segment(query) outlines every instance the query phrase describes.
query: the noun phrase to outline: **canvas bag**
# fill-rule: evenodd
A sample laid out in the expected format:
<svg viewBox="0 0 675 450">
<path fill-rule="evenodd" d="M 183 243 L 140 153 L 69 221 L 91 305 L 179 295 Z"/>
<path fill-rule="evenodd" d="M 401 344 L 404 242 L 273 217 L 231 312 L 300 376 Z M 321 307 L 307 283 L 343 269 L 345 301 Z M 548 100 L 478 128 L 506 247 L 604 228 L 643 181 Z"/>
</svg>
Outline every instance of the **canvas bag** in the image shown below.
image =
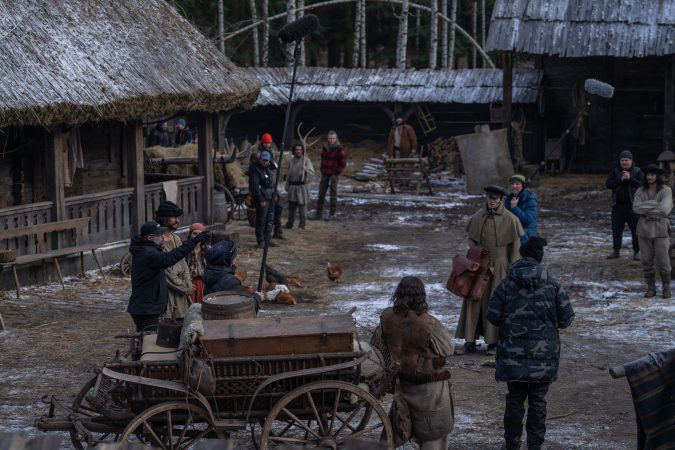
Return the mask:
<svg viewBox="0 0 675 450">
<path fill-rule="evenodd" d="M 454 294 L 472 301 L 479 301 L 483 296 L 495 271 L 489 264 L 489 253 L 483 246 L 471 246 L 468 251 L 466 256 L 462 255 L 456 255 L 453 259 L 452 271 L 446 284 L 446 288 Z"/>
</svg>

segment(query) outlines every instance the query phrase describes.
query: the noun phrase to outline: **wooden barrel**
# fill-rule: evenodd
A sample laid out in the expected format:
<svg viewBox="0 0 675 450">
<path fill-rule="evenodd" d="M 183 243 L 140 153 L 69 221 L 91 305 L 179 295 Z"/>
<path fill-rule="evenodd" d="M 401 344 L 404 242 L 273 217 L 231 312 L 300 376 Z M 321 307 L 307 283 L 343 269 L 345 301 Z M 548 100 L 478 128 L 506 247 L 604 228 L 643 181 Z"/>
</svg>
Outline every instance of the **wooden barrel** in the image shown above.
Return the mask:
<svg viewBox="0 0 675 450">
<path fill-rule="evenodd" d="M 204 320 L 216 320 L 239 319 L 255 318 L 256 316 L 254 301 L 242 294 L 231 292 L 216 292 L 204 296 L 202 304 L 202 316 Z"/>
</svg>

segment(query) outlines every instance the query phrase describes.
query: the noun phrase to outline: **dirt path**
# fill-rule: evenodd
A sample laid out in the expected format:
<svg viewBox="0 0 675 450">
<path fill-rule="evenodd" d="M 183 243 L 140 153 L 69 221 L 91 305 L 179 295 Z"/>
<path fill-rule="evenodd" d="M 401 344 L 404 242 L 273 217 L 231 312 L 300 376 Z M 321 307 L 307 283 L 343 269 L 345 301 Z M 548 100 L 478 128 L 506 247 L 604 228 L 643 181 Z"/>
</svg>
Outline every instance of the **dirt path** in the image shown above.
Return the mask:
<svg viewBox="0 0 675 450">
<path fill-rule="evenodd" d="M 611 247 L 608 199 L 597 178 L 559 178 L 548 179 L 536 190 L 540 198 L 541 233 L 550 240 L 544 262 L 570 293 L 577 315 L 574 325 L 562 333 L 562 360 L 559 380 L 553 384 L 549 396 L 547 449 L 633 449 L 635 437 L 634 413 L 626 380 L 612 380 L 606 371 L 610 366 L 674 346 L 673 330 L 675 306 L 672 300 L 643 299 L 639 263 L 630 260 L 627 248 L 620 260 L 608 261 L 604 258 Z M 465 196 L 450 187 L 434 198 L 342 195 L 338 219 L 331 222 L 309 222 L 307 230 L 289 230 L 280 247 L 270 249 L 269 264 L 287 273 L 299 275 L 305 285 L 296 291 L 302 302 L 296 306 L 268 305 L 262 314 L 329 314 L 343 312 L 356 305 L 359 333 L 365 336 L 373 329 L 397 282 L 405 275 L 417 275 L 425 281 L 432 312 L 454 333 L 462 301 L 444 289 L 453 255 L 465 252 L 466 236 L 463 230 L 469 216 L 480 206 L 481 198 Z M 74 396 L 93 371 L 125 344 L 112 337 L 134 327 L 124 310 L 129 294 L 129 281 L 115 276 L 102 282 L 92 273 L 90 279 L 72 279 L 65 292 L 58 286 L 34 287 L 22 301 L 12 300 L 9 291 L 0 303 L 0 308 L 10 331 L 0 334 L 0 429 L 38 434 L 32 427 L 33 420 L 47 410 L 38 402 L 43 395 L 57 393 L 63 397 Z M 450 435 L 451 448 L 468 449 L 499 448 L 505 384 L 494 381 L 494 369 L 482 365 L 487 359 L 483 354 L 451 358 L 457 419 L 455 431 Z M 247 269 L 254 285 L 262 251 L 254 250 L 253 230 L 243 222 L 235 222 L 229 228 L 240 233 L 240 267 Z M 326 262 L 341 262 L 344 272 L 341 283 L 330 283 L 325 274 Z M 250 448 L 246 436 L 241 436 L 239 448 Z"/>
</svg>

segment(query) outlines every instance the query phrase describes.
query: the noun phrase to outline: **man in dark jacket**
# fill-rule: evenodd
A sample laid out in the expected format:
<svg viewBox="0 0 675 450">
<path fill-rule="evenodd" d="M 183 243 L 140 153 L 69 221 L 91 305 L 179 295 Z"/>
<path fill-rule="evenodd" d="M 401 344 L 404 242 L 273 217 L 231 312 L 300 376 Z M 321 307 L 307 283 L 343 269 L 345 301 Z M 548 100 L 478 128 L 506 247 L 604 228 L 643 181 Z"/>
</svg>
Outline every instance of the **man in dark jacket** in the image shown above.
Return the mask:
<svg viewBox="0 0 675 450">
<path fill-rule="evenodd" d="M 256 211 L 255 228 L 256 240 L 259 248 L 263 248 L 266 241 L 271 248 L 277 245 L 270 240 L 272 228 L 269 224 L 274 224 L 274 210 L 269 207 L 274 195 L 277 203 L 279 199 L 277 189 L 275 185 L 275 178 L 271 168 L 271 154 L 267 151 L 262 151 L 258 160 L 253 162 L 249 170 L 249 191 L 252 195 Z"/>
<path fill-rule="evenodd" d="M 171 135 L 168 130 L 168 124 L 166 120 L 160 120 L 156 125 L 151 131 L 148 140 L 148 147 L 156 146 L 171 147 L 172 143 Z"/>
<path fill-rule="evenodd" d="M 525 232 L 520 238 L 521 245 L 523 245 L 533 236 L 537 236 L 538 202 L 534 193 L 526 189 L 526 179 L 524 175 L 520 174 L 513 174 L 509 180 L 511 192 L 508 194 L 504 203 L 507 210 L 513 213 L 519 220 Z"/>
<path fill-rule="evenodd" d="M 504 418 L 505 450 L 520 449 L 525 399 L 529 405 L 526 425 L 528 450 L 539 450 L 544 442 L 546 413 L 546 395 L 550 385 L 558 376 L 560 349 L 559 329 L 568 327 L 574 319 L 574 312 L 569 298 L 557 281 L 551 277 L 546 269 L 540 264 L 543 257 L 543 248 L 547 243 L 545 239 L 534 235 L 520 250 L 522 259 L 512 264 L 509 276 L 497 288 L 490 299 L 487 316 L 488 320 L 500 329 L 497 343 L 495 379 L 507 382 L 506 404 Z"/>
<path fill-rule="evenodd" d="M 633 211 L 633 201 L 634 195 L 638 188 L 644 184 L 644 175 L 638 167 L 634 166 L 632 152 L 625 150 L 619 154 L 619 167 L 614 169 L 609 175 L 606 181 L 606 187 L 612 190 L 612 208 L 611 217 L 613 241 L 613 251 L 608 257 L 608 259 L 614 259 L 619 258 L 623 232 L 626 222 L 631 232 L 633 251 L 633 260 L 640 261 L 639 248 L 639 244 L 636 232 L 638 217 Z"/>
<path fill-rule="evenodd" d="M 204 295 L 215 292 L 226 291 L 235 292 L 244 294 L 243 286 L 241 280 L 235 276 L 236 261 L 238 249 L 235 241 L 221 241 L 207 251 L 205 256 L 207 265 L 204 271 Z M 256 292 L 251 295 L 252 300 L 256 303 L 256 311 L 260 309 L 260 305 L 262 301 L 262 296 Z"/>
<path fill-rule="evenodd" d="M 167 229 L 156 222 L 152 221 L 146 223 L 141 227 L 140 234 L 132 238 L 130 249 L 133 259 L 131 274 L 132 291 L 127 309 L 135 323 L 137 331 L 141 331 L 150 326 L 157 326 L 160 316 L 166 311 L 168 297 L 166 277 L 164 269 L 172 266 L 192 252 L 197 243 L 209 240 L 209 233 L 203 233 L 193 238 L 189 238 L 181 245 L 170 252 L 162 251 L 163 235 Z"/>
</svg>

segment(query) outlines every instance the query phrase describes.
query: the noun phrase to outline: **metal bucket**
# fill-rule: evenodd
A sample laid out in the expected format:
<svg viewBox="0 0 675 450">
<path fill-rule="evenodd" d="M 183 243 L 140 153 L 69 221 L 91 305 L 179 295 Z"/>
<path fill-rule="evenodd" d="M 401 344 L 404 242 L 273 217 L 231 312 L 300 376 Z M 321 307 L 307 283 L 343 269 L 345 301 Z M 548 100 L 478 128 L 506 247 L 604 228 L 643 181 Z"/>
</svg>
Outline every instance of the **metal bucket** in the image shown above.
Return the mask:
<svg viewBox="0 0 675 450">
<path fill-rule="evenodd" d="M 180 337 L 183 323 L 170 319 L 161 319 L 158 325 L 156 344 L 161 347 L 168 348 L 178 348 L 180 343 Z"/>
<path fill-rule="evenodd" d="M 228 223 L 228 206 L 225 194 L 223 191 L 213 190 L 213 207 L 214 221 L 220 223 Z"/>
<path fill-rule="evenodd" d="M 222 292 L 217 292 L 205 295 L 202 304 L 202 316 L 204 320 L 217 320 L 240 319 L 255 318 L 256 316 L 254 301 L 250 297 L 237 293 L 224 291 Z"/>
</svg>

